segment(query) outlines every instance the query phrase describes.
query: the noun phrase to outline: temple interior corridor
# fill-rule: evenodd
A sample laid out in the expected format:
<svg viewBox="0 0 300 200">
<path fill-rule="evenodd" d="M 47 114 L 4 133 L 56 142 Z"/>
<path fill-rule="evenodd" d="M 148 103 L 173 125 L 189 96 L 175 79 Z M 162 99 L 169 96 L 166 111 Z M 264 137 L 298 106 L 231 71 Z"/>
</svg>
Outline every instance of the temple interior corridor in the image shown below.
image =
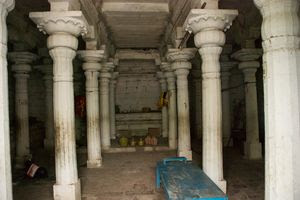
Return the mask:
<svg viewBox="0 0 300 200">
<path fill-rule="evenodd" d="M 300 17 L 299 0 L 0 0 L 0 200 L 180 200 L 217 197 L 232 200 L 300 200 Z M 156 189 L 155 184 L 160 185 L 161 189 Z"/>
</svg>

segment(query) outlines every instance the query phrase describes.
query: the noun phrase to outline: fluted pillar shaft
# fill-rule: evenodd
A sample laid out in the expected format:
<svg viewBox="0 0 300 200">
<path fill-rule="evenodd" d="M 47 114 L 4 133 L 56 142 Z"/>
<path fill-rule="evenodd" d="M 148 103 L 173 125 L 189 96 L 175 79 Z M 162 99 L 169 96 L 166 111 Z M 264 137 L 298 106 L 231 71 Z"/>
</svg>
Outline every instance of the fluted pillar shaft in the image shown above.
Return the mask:
<svg viewBox="0 0 300 200">
<path fill-rule="evenodd" d="M 168 138 L 169 148 L 172 149 L 176 149 L 178 145 L 177 142 L 177 103 L 176 84 L 176 78 L 170 64 L 166 62 L 164 62 L 161 67 L 167 80 L 168 90 Z"/>
<path fill-rule="evenodd" d="M 115 107 L 115 99 L 116 85 L 117 81 L 116 80 L 118 76 L 119 73 L 117 72 L 113 72 L 112 75 L 112 79 L 111 79 L 109 87 L 110 87 L 109 91 L 110 99 L 110 125 L 111 139 L 116 139 L 116 130 Z"/>
<path fill-rule="evenodd" d="M 197 49 L 186 49 L 180 50 L 174 50 L 170 49 L 167 54 L 168 60 L 172 61 L 171 67 L 175 72 L 177 79 L 177 99 L 178 121 L 178 156 L 182 157 L 186 157 L 188 160 L 192 160 L 191 141 L 190 130 L 189 107 L 188 81 L 187 77 L 192 66 L 189 61 L 194 55 Z"/>
<path fill-rule="evenodd" d="M 226 191 L 226 182 L 223 178 L 223 161 L 222 138 L 222 101 L 221 90 L 220 67 L 219 58 L 222 48 L 220 47 L 207 47 L 199 49 L 202 59 L 202 76 L 203 108 L 202 106 L 203 112 L 203 169 L 217 184 L 223 191 Z"/>
<path fill-rule="evenodd" d="M 74 101 L 74 97 L 72 65 L 72 61 L 77 53 L 74 50 L 66 47 L 57 47 L 50 50 L 50 54 L 54 61 L 54 115 L 56 131 L 56 138 L 55 143 L 56 151 L 58 151 L 56 155 L 56 178 L 57 184 L 65 184 L 74 183 L 78 181 L 77 171 L 76 156 L 75 134 L 75 130 Z"/>
<path fill-rule="evenodd" d="M 113 63 L 111 62 L 106 62 L 105 64 L 104 62 L 100 75 L 99 84 L 100 82 L 100 117 L 101 135 L 101 139 L 102 149 L 104 150 L 108 150 L 111 146 L 110 122 L 110 107 L 109 84 L 111 77 L 111 72 L 110 72 L 114 67 Z"/>
<path fill-rule="evenodd" d="M 83 68 L 85 72 L 86 82 L 86 94 L 87 126 L 87 168 L 98 168 L 102 166 L 101 146 L 100 131 L 100 125 L 99 102 L 99 85 L 98 80 L 99 76 L 99 72 L 101 69 L 101 65 L 100 63 L 104 56 L 104 50 L 87 50 L 85 51 L 78 51 L 79 57 L 84 61 Z"/>
<path fill-rule="evenodd" d="M 162 105 L 164 106 L 161 108 L 162 118 L 162 134 L 163 138 L 167 138 L 168 136 L 168 109 L 166 105 Z M 157 72 L 157 78 L 159 79 L 161 90 L 161 94 L 166 93 L 168 89 L 167 86 L 167 82 L 165 77 L 163 73 L 164 72 Z"/>
<path fill-rule="evenodd" d="M 16 129 L 16 168 L 23 168 L 25 159 L 27 159 L 30 155 L 30 146 L 29 127 L 28 104 L 28 83 L 29 73 L 31 70 L 30 64 L 36 59 L 35 55 L 29 52 L 14 52 L 9 54 L 9 59 L 15 64 L 11 66 L 14 73 L 15 81 L 15 97 Z"/>
<path fill-rule="evenodd" d="M 194 36 L 195 43 L 199 50 L 202 60 L 202 81 L 203 109 L 203 169 L 206 174 L 219 186 L 222 191 L 226 192 L 226 182 L 223 177 L 223 161 L 222 138 L 222 103 L 221 90 L 220 67 L 220 55 L 222 51 L 222 47 L 225 43 L 225 35 L 223 30 L 229 28 L 232 21 L 239 13 L 235 10 L 203 9 L 192 9 L 189 14 L 184 26 L 195 34 L 195 38 Z"/>
<path fill-rule="evenodd" d="M 11 169 L 10 140 L 9 119 L 8 85 L 7 59 L 7 30 L 6 19 L 8 12 L 14 8 L 14 0 L 7 0 L 5 1 L 1 1 L 0 6 L 1 19 L 0 28 L 1 32 L 0 37 L 0 167 L 0 199 L 7 200 L 13 200 L 12 193 L 12 180 Z"/>
<path fill-rule="evenodd" d="M 299 0 L 255 0 L 256 5 L 260 10 L 263 18 L 262 31 L 263 46 L 264 52 L 263 58 L 264 78 L 264 97 L 265 121 L 265 200 L 278 200 L 283 199 L 296 200 L 300 198 L 300 159 L 299 155 L 300 149 L 300 103 L 300 93 L 299 89 L 300 85 L 299 78 L 300 53 L 299 46 L 300 37 L 299 16 Z"/>
<path fill-rule="evenodd" d="M 55 137 L 55 161 L 56 183 L 54 186 L 54 199 L 57 200 L 65 199 L 72 200 L 77 200 L 81 199 L 80 181 L 78 178 L 76 153 L 75 134 L 75 122 L 74 99 L 73 76 L 73 60 L 76 55 L 76 51 L 78 46 L 77 36 L 86 34 L 86 27 L 87 23 L 81 11 L 65 11 L 63 12 L 44 12 L 30 13 L 30 17 L 38 26 L 41 30 L 48 33 L 49 35 L 47 42 L 49 53 L 53 60 L 53 99 L 54 115 Z"/>
</svg>

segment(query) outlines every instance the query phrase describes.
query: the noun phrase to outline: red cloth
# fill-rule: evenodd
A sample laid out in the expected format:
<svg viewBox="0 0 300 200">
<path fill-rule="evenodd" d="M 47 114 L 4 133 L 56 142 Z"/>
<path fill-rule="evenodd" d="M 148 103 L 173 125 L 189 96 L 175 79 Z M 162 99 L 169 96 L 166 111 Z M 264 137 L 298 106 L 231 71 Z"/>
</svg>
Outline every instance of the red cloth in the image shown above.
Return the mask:
<svg viewBox="0 0 300 200">
<path fill-rule="evenodd" d="M 76 96 L 75 99 L 75 112 L 76 116 L 78 116 L 82 118 L 85 117 L 86 113 L 86 100 L 85 96 Z"/>
<path fill-rule="evenodd" d="M 35 174 L 39 168 L 40 167 L 34 164 L 31 164 L 31 165 L 28 170 L 26 174 L 30 177 L 33 178 Z"/>
</svg>

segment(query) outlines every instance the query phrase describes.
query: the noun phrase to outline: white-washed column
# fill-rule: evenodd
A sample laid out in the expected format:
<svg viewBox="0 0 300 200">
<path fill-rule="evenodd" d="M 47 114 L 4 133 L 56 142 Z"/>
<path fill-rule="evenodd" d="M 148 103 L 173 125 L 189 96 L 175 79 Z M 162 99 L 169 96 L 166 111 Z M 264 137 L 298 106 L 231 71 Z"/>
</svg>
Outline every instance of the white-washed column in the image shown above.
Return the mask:
<svg viewBox="0 0 300 200">
<path fill-rule="evenodd" d="M 162 108 L 161 112 L 162 114 L 162 134 L 163 138 L 167 138 L 168 136 L 168 109 L 166 105 L 165 104 Z M 167 82 L 165 76 L 163 72 L 157 72 L 157 77 L 159 80 L 161 88 L 161 92 L 162 94 L 168 90 L 167 86 Z"/>
<path fill-rule="evenodd" d="M 190 129 L 189 106 L 188 82 L 187 77 L 192 66 L 189 60 L 193 58 L 197 49 L 185 48 L 181 50 L 175 49 L 169 49 L 167 55 L 168 60 L 172 62 L 171 66 L 175 73 L 177 78 L 177 99 L 178 121 L 178 156 L 182 157 L 186 157 L 188 160 L 192 160 L 191 141 Z"/>
<path fill-rule="evenodd" d="M 244 145 L 244 151 L 246 159 L 262 159 L 262 145 L 259 140 L 259 130 L 258 107 L 257 100 L 256 77 L 256 72 L 260 65 L 259 61 L 257 61 L 262 55 L 262 49 L 241 49 L 233 54 L 232 57 L 240 61 L 239 65 L 239 69 L 243 70 L 244 76 L 245 92 L 246 114 L 246 141 Z"/>
<path fill-rule="evenodd" d="M 178 146 L 177 139 L 177 103 L 176 84 L 176 78 L 171 66 L 168 62 L 162 62 L 161 64 L 161 68 L 164 72 L 164 74 L 167 80 L 168 88 L 168 136 L 169 148 L 172 149 L 177 149 L 177 144 Z"/>
<path fill-rule="evenodd" d="M 83 35 L 88 31 L 86 30 L 87 22 L 81 11 L 61 11 L 59 12 L 38 12 L 30 13 L 30 17 L 38 26 L 40 30 L 50 35 L 47 41 L 49 52 L 53 60 L 53 97 L 54 115 L 55 137 L 55 159 L 56 183 L 54 186 L 54 200 L 60 200 L 64 199 L 73 200 L 77 200 L 81 199 L 81 192 L 80 181 L 78 177 L 76 153 L 75 134 L 75 122 L 74 99 L 73 76 L 73 60 L 76 55 L 76 51 L 78 46 L 78 42 L 77 38 L 80 34 Z"/>
<path fill-rule="evenodd" d="M 199 49 L 202 60 L 202 67 L 203 109 L 203 171 L 226 193 L 226 182 L 223 177 L 223 161 L 222 138 L 222 103 L 221 90 L 220 67 L 220 55 L 222 51 L 222 47 L 225 43 L 225 38 L 224 29 L 228 29 L 230 27 L 231 23 L 238 13 L 236 10 L 204 9 L 192 9 L 189 14 L 185 25 L 186 29 L 193 32 L 195 36 L 194 38 L 195 44 Z"/>
<path fill-rule="evenodd" d="M 111 145 L 110 128 L 110 121 L 109 92 L 109 84 L 111 77 L 111 72 L 114 68 L 114 66 L 113 62 L 104 62 L 103 65 L 102 70 L 101 68 L 99 83 L 100 81 L 100 114 L 101 144 L 103 150 L 107 150 L 110 149 Z"/>
<path fill-rule="evenodd" d="M 30 146 L 29 125 L 28 102 L 28 83 L 29 73 L 31 70 L 31 64 L 37 57 L 36 55 L 29 52 L 13 52 L 9 54 L 9 59 L 14 63 L 11 67 L 14 73 L 15 81 L 15 109 L 16 117 L 15 121 L 16 127 L 16 168 L 24 168 L 24 162 L 30 155 Z"/>
<path fill-rule="evenodd" d="M 119 74 L 119 72 L 112 72 L 112 76 L 109 87 L 110 87 L 109 91 L 110 97 L 110 125 L 111 139 L 116 139 L 116 127 L 115 110 L 115 93 L 117 80 L 116 80 Z"/>
<path fill-rule="evenodd" d="M 7 60 L 7 30 L 6 19 L 8 12 L 14 8 L 14 0 L 2 0 L 0 3 L 1 21 L 0 28 L 1 32 L 0 39 L 0 96 L 0 167 L 0 199 L 5 200 L 13 200 L 12 193 L 12 180 L 11 169 L 10 140 L 9 136 L 10 136 L 9 126 L 8 93 L 8 83 Z"/>
<path fill-rule="evenodd" d="M 300 121 L 299 111 L 300 109 L 299 101 L 300 97 L 299 86 L 300 88 L 299 77 L 300 54 L 299 47 L 300 36 L 299 17 L 299 0 L 286 0 L 282 1 L 278 0 L 255 0 L 256 6 L 260 9 L 263 18 L 262 31 L 263 46 L 264 52 L 263 58 L 264 78 L 265 132 L 265 200 L 275 200 L 284 199 L 295 200 L 300 198 L 300 159 L 299 155 L 300 149 Z"/>
<path fill-rule="evenodd" d="M 79 51 L 77 52 L 80 58 L 84 61 L 83 68 L 85 72 L 86 82 L 86 97 L 87 105 L 86 103 L 87 117 L 87 168 L 98 168 L 102 166 L 101 146 L 100 131 L 100 125 L 99 102 L 99 81 L 98 83 L 99 72 L 101 69 L 101 65 L 100 63 L 104 56 L 104 50 L 86 50 L 84 51 Z"/>
</svg>

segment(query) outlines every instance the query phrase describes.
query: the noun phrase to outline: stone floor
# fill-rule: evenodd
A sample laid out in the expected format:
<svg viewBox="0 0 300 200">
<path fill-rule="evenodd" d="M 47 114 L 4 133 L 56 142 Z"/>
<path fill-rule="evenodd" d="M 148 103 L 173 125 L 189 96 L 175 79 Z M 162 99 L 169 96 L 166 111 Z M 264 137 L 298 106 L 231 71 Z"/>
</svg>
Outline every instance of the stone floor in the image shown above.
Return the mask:
<svg viewBox="0 0 300 200">
<path fill-rule="evenodd" d="M 100 169 L 85 169 L 85 158 L 84 154 L 78 155 L 78 162 L 80 167 L 79 171 L 82 187 L 82 200 L 163 200 L 164 198 L 162 190 L 156 190 L 154 185 L 155 181 L 155 165 L 158 160 L 166 157 L 175 155 L 175 152 L 146 152 L 139 151 L 132 153 L 103 154 L 104 166 Z M 230 200 L 263 200 L 264 186 L 263 180 L 264 178 L 264 165 L 262 161 L 249 161 L 242 159 L 238 151 L 231 149 L 226 149 L 224 160 L 224 171 L 228 186 L 228 195 Z M 43 180 L 19 180 L 20 178 L 15 177 L 18 181 L 14 182 L 14 200 L 45 200 L 52 199 L 52 186 L 54 182 L 54 172 L 52 168 L 49 179 Z M 45 166 L 51 166 L 51 159 L 43 155 Z M 194 153 L 195 160 L 200 163 L 201 158 L 198 153 Z"/>
</svg>

